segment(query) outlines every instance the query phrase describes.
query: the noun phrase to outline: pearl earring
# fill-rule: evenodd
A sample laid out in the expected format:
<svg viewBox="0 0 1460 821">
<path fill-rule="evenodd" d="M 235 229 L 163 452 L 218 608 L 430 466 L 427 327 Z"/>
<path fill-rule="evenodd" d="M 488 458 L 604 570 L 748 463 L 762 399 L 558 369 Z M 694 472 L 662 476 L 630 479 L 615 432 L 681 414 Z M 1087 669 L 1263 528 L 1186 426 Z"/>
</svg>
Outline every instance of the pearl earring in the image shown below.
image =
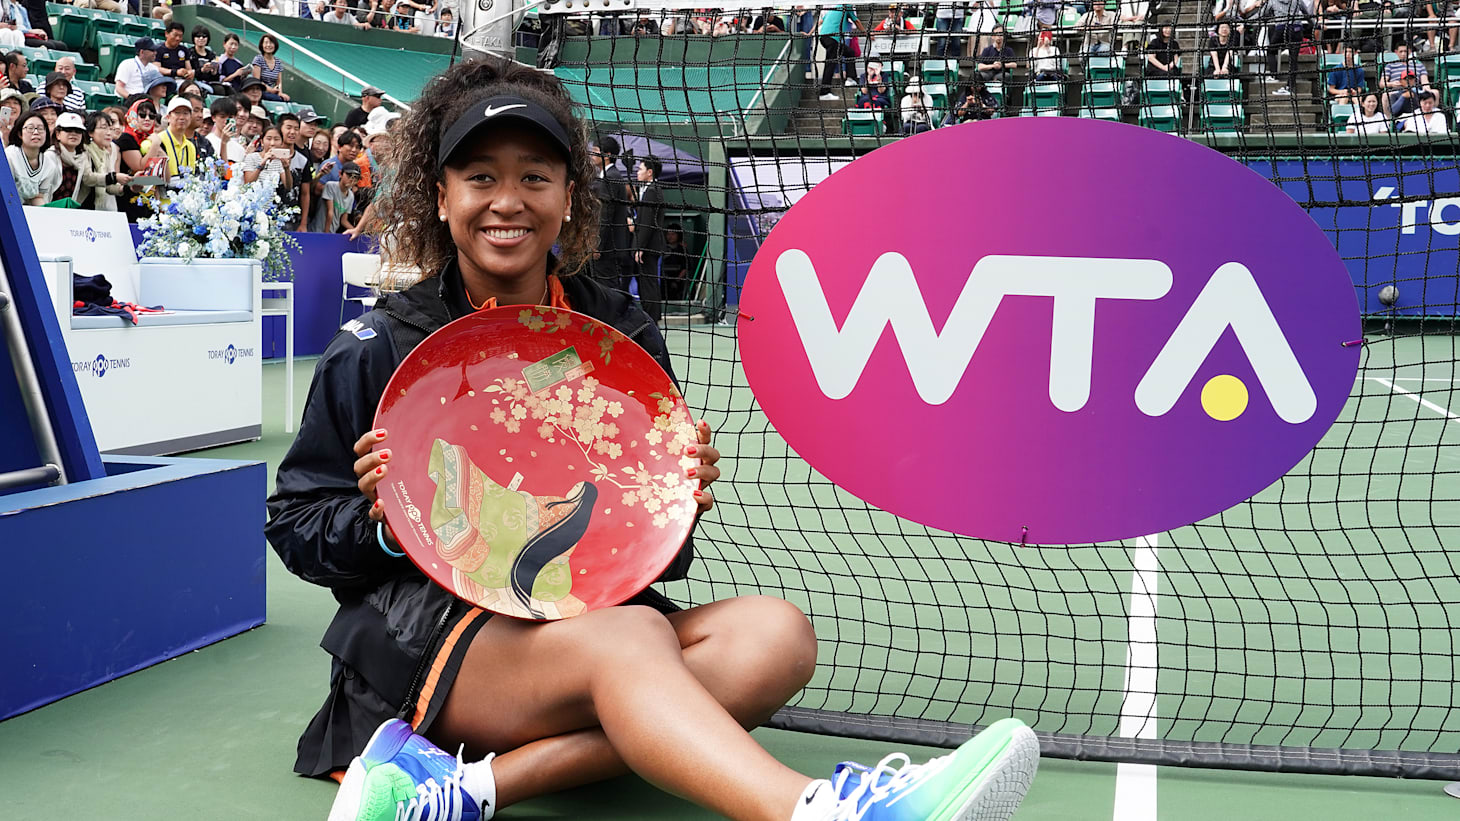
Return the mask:
<svg viewBox="0 0 1460 821">
<path fill-rule="evenodd" d="M 438 215 L 439 216 L 439 220 L 444 223 L 447 221 L 447 217 L 448 216 L 443 213 Z"/>
<path fill-rule="evenodd" d="M 564 222 L 567 223 L 567 222 L 571 222 L 571 214 L 566 214 L 564 218 Z"/>
</svg>

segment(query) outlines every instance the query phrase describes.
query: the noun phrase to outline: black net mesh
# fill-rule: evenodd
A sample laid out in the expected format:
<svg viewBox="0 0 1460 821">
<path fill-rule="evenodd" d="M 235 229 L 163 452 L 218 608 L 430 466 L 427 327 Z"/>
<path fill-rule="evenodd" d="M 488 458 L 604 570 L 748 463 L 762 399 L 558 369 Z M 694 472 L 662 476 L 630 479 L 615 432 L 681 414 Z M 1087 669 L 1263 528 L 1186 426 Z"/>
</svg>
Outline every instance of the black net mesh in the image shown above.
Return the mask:
<svg viewBox="0 0 1460 821">
<path fill-rule="evenodd" d="M 776 724 L 815 731 L 939 743 L 956 742 L 969 727 L 1016 714 L 1044 734 L 1047 751 L 1071 756 L 1239 767 L 1454 777 L 1459 744 L 1453 611 L 1460 607 L 1460 579 L 1450 546 L 1460 542 L 1460 426 L 1453 403 L 1460 191 L 1451 126 L 1460 85 L 1456 4 L 1280 0 L 1166 4 L 1124 1 L 1105 10 L 1058 0 L 995 0 L 939 6 L 811 6 L 803 10 L 624 9 L 619 4 L 548 8 L 518 29 L 518 55 L 566 80 L 600 135 L 613 136 L 626 180 L 647 154 L 658 159 L 675 244 L 648 269 L 618 251 L 617 275 L 659 283 L 666 331 L 690 405 L 703 411 L 728 458 L 715 512 L 699 525 L 693 577 L 666 590 L 684 604 L 759 593 L 786 598 L 810 613 L 821 641 L 817 676 Z M 1034 548 L 958 537 L 901 520 L 837 489 L 788 448 L 760 411 L 739 367 L 736 332 L 738 292 L 761 238 L 803 193 L 849 161 L 905 134 L 1009 116 L 1099 117 L 1171 132 L 1222 150 L 1267 177 L 1308 210 L 1340 250 L 1369 319 L 1359 378 L 1336 425 L 1308 457 L 1276 484 L 1222 515 L 1142 542 Z M 1106 158 L 1116 185 L 1140 185 L 1139 157 Z M 1066 163 L 1071 147 L 1049 146 L 1011 161 Z M 859 21 L 847 32 L 836 17 L 850 11 Z"/>
</svg>

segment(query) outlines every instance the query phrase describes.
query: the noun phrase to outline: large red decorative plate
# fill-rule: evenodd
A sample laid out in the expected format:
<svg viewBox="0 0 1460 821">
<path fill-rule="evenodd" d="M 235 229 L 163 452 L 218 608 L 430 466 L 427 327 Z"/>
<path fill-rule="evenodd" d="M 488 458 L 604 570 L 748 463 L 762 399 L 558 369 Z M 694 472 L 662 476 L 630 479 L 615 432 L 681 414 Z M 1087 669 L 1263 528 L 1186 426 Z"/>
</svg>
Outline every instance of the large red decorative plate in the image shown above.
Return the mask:
<svg viewBox="0 0 1460 821">
<path fill-rule="evenodd" d="M 685 542 L 693 522 L 697 482 L 684 474 L 696 461 L 685 451 L 698 441 L 689 411 L 668 375 L 645 350 L 613 328 L 576 312 L 539 306 L 516 306 L 479 312 L 446 325 L 421 343 L 399 366 L 378 406 L 375 425 L 388 431 L 389 471 L 379 490 L 389 528 L 412 561 L 433 580 L 467 602 L 501 614 L 539 620 L 563 618 L 622 603 L 645 588 L 661 574 Z"/>
</svg>

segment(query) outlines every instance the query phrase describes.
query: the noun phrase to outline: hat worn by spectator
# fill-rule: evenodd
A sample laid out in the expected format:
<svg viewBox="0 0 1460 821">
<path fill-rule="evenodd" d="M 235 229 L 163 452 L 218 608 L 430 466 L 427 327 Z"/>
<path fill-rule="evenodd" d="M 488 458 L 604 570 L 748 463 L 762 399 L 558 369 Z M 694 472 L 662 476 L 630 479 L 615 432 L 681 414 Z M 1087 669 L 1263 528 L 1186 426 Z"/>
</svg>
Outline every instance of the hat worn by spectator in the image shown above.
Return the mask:
<svg viewBox="0 0 1460 821">
<path fill-rule="evenodd" d="M 135 51 L 157 51 L 156 43 L 149 37 L 142 37 L 135 41 L 134 45 Z"/>
<path fill-rule="evenodd" d="M 74 112 L 67 112 L 60 115 L 57 120 L 55 128 L 58 130 L 72 130 L 84 132 L 85 128 L 84 121 L 80 115 Z"/>
<path fill-rule="evenodd" d="M 340 167 L 340 175 L 353 175 L 357 177 L 361 175 L 360 167 L 355 162 L 343 162 Z"/>
<path fill-rule="evenodd" d="M 0 90 L 0 104 L 10 99 L 20 100 L 24 105 L 23 95 L 16 89 L 7 87 Z"/>
<path fill-rule="evenodd" d="M 250 108 L 249 113 L 253 118 L 268 122 L 272 122 L 268 113 L 262 106 L 255 105 Z"/>
<path fill-rule="evenodd" d="M 238 87 L 238 91 L 241 92 L 255 86 L 266 88 L 266 85 L 261 78 L 254 77 L 246 77 Z"/>
<path fill-rule="evenodd" d="M 378 107 L 369 113 L 365 127 L 368 135 L 372 136 L 385 130 L 389 123 L 402 116 L 399 112 L 394 112 L 382 107 Z"/>
<path fill-rule="evenodd" d="M 383 90 L 373 86 L 367 86 L 361 90 L 361 97 L 383 97 L 384 93 Z"/>
<path fill-rule="evenodd" d="M 565 157 L 569 157 L 571 141 L 562 124 L 547 110 L 531 100 L 508 94 L 492 97 L 465 112 L 444 131 L 438 156 L 438 169 L 445 166 L 452 156 L 471 136 L 489 125 L 509 120 L 523 122 L 538 128 Z"/>
<path fill-rule="evenodd" d="M 165 113 L 169 115 L 174 111 L 183 108 L 187 108 L 191 113 L 192 109 L 192 103 L 184 97 L 179 96 L 173 98 L 167 105 Z"/>
<path fill-rule="evenodd" d="M 58 83 L 65 84 L 69 92 L 72 87 L 71 81 L 64 73 L 57 71 L 53 71 L 46 76 L 44 87 L 47 91 L 54 85 Z"/>
<path fill-rule="evenodd" d="M 62 109 L 65 107 L 48 97 L 38 96 L 32 102 L 30 108 L 33 111 L 39 111 L 47 108 L 58 109 Z"/>
<path fill-rule="evenodd" d="M 320 121 L 324 119 L 321 115 L 317 114 L 313 108 L 307 106 L 296 112 L 302 123 L 311 123 Z"/>
</svg>

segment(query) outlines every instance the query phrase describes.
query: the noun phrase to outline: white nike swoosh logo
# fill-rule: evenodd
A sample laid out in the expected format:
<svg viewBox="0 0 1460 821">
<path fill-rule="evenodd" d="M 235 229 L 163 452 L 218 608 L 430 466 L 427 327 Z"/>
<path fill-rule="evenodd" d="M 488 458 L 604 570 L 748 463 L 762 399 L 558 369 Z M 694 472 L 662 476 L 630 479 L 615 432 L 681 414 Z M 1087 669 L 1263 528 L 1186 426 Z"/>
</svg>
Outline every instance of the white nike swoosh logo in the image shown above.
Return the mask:
<svg viewBox="0 0 1460 821">
<path fill-rule="evenodd" d="M 524 104 L 512 104 L 499 107 L 488 106 L 484 111 L 484 117 L 490 118 L 506 111 L 517 108 L 523 108 L 528 107 Z"/>
</svg>

